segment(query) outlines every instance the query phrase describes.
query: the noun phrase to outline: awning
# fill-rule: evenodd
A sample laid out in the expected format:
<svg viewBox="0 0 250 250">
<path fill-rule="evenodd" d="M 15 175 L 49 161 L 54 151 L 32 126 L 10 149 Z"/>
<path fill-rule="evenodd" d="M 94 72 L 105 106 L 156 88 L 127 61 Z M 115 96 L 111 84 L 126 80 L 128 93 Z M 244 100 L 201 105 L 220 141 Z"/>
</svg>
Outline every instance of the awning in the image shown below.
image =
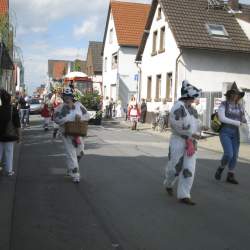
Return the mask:
<svg viewBox="0 0 250 250">
<path fill-rule="evenodd" d="M 12 60 L 9 54 L 8 50 L 3 42 L 0 42 L 0 68 L 7 70 L 14 70 L 14 65 Z"/>
</svg>

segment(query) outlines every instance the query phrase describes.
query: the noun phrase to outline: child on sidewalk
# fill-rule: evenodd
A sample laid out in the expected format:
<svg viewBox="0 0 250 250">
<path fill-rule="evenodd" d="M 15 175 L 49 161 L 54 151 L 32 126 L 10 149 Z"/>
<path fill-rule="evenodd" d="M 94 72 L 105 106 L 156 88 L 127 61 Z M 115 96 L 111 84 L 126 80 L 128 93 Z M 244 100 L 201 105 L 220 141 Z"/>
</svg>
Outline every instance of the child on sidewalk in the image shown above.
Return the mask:
<svg viewBox="0 0 250 250">
<path fill-rule="evenodd" d="M 50 121 L 51 116 L 50 111 L 48 107 L 48 104 L 44 104 L 44 106 L 41 112 L 41 115 L 44 119 L 44 130 L 47 131 L 48 131 L 48 128 Z"/>
</svg>

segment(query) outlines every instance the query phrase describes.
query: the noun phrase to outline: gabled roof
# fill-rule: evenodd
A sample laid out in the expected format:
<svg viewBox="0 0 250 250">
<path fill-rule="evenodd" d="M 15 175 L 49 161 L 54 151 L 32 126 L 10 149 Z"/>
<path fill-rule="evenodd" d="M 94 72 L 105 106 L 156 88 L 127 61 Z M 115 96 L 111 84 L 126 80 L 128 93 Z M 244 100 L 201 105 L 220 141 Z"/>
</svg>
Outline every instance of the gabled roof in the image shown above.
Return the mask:
<svg viewBox="0 0 250 250">
<path fill-rule="evenodd" d="M 94 73 L 102 72 L 102 49 L 103 43 L 101 42 L 94 41 L 90 41 L 89 43 L 88 52 L 88 56 L 91 55 L 92 57 L 93 69 Z"/>
<path fill-rule="evenodd" d="M 208 0 L 153 0 L 152 6 L 150 11 L 149 18 L 146 25 L 146 30 L 150 30 L 158 2 L 161 5 L 167 21 L 172 31 L 178 47 L 181 48 L 193 48 L 215 50 L 224 51 L 245 52 L 250 53 L 250 42 L 246 35 L 237 21 L 234 15 L 229 13 L 226 8 L 208 8 Z M 206 24 L 213 24 L 224 25 L 229 37 L 228 39 L 217 38 L 210 36 L 206 28 Z M 140 60 L 149 34 L 144 33 L 140 47 L 137 56 L 137 60 Z"/>
<path fill-rule="evenodd" d="M 106 27 L 104 37 L 104 43 L 105 43 L 110 15 L 112 13 L 115 25 L 117 36 L 118 42 L 120 46 L 124 46 L 139 47 L 142 36 L 148 15 L 150 8 L 150 4 L 145 4 L 126 2 L 116 1 L 112 0 L 110 3 L 107 20 L 106 23 Z"/>
<path fill-rule="evenodd" d="M 0 0 L 0 15 L 4 15 L 8 14 L 9 10 L 9 0 Z"/>
</svg>

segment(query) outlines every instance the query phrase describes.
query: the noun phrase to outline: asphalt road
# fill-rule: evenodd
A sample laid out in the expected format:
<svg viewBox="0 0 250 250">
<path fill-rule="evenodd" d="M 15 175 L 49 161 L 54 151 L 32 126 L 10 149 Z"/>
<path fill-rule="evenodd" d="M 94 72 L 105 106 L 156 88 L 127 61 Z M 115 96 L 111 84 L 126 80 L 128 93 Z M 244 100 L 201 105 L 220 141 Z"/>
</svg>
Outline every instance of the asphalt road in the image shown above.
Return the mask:
<svg viewBox="0 0 250 250">
<path fill-rule="evenodd" d="M 195 207 L 188 207 L 167 196 L 162 185 L 165 165 L 167 160 L 168 144 L 162 137 L 146 133 L 142 131 L 136 132 L 125 129 L 116 124 L 107 124 L 103 127 L 91 127 L 86 142 L 86 154 L 81 163 L 82 182 L 77 186 L 65 177 L 65 157 L 61 140 L 51 143 L 51 132 L 46 133 L 42 131 L 40 124 L 36 123 L 30 129 L 25 131 L 23 143 L 20 150 L 13 209 L 9 249 L 15 250 L 125 250 L 250 250 L 250 169 L 248 164 L 242 162 L 238 164 L 237 176 L 240 182 L 240 186 L 234 186 L 223 182 L 217 182 L 213 179 L 213 175 L 218 165 L 219 154 L 204 150 L 200 150 L 195 181 L 192 192 L 193 199 L 198 203 Z"/>
</svg>

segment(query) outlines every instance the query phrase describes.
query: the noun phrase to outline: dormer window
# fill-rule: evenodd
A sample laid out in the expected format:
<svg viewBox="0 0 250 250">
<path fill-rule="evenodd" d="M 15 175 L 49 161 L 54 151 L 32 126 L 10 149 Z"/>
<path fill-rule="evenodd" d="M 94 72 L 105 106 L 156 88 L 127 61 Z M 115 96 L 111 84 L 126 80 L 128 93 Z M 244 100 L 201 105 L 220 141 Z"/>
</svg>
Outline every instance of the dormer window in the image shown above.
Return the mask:
<svg viewBox="0 0 250 250">
<path fill-rule="evenodd" d="M 211 24 L 207 24 L 207 28 L 209 33 L 212 37 L 223 38 L 228 38 L 229 35 L 228 34 L 224 26 L 224 25 Z"/>
<path fill-rule="evenodd" d="M 158 9 L 157 16 L 157 20 L 161 19 L 162 17 L 162 10 L 160 6 Z"/>
</svg>

